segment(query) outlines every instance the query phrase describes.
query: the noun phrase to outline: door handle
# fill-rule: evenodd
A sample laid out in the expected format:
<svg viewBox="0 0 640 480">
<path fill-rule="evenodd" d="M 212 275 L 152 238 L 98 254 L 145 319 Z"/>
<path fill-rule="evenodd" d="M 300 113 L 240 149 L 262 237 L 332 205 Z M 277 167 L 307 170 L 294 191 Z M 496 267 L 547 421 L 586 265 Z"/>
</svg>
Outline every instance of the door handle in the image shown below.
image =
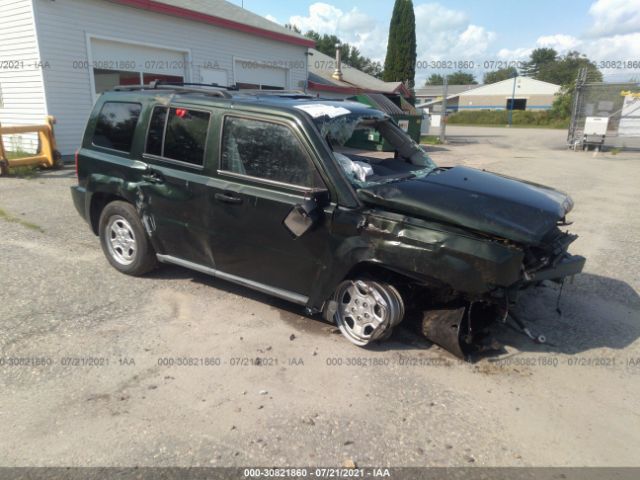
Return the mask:
<svg viewBox="0 0 640 480">
<path fill-rule="evenodd" d="M 147 182 L 155 184 L 159 184 L 164 183 L 164 176 L 159 172 L 155 170 L 149 169 L 146 174 L 142 175 L 142 179 Z"/>
<path fill-rule="evenodd" d="M 225 203 L 234 204 L 241 204 L 242 202 L 242 198 L 234 196 L 228 193 L 216 193 L 214 196 L 215 199 Z"/>
</svg>

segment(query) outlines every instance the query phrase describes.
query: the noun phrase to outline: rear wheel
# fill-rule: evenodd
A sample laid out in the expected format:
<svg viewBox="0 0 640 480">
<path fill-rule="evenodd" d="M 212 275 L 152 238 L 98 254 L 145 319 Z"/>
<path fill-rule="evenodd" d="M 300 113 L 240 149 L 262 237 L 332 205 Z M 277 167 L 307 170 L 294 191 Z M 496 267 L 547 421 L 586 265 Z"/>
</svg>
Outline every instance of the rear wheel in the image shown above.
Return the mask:
<svg viewBox="0 0 640 480">
<path fill-rule="evenodd" d="M 337 306 L 334 318 L 342 334 L 351 342 L 359 346 L 365 346 L 374 341 L 387 339 L 392 334 L 392 329 L 402 321 L 405 312 L 403 300 L 398 291 L 390 284 L 368 280 L 357 279 L 343 282 L 337 288 L 334 297 Z"/>
<path fill-rule="evenodd" d="M 155 253 L 147 237 L 142 224 L 134 207 L 128 203 L 121 201 L 115 201 L 108 204 L 101 213 L 99 224 L 99 234 L 103 251 L 108 260 L 114 268 L 125 274 L 136 276 L 145 274 L 155 268 L 157 264 Z"/>
</svg>

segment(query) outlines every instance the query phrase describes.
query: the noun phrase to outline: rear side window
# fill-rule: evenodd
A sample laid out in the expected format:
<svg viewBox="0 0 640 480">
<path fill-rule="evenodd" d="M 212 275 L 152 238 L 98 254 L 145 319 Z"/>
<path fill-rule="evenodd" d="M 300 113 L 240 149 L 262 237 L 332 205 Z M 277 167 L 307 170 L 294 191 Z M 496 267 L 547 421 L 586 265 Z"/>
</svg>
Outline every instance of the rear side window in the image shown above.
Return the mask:
<svg viewBox="0 0 640 480">
<path fill-rule="evenodd" d="M 162 156 L 162 150 L 164 131 L 168 109 L 165 107 L 155 107 L 151 118 L 148 132 L 145 152 L 153 155 Z"/>
<path fill-rule="evenodd" d="M 150 121 L 146 144 L 146 153 L 199 166 L 204 165 L 204 156 L 210 117 L 210 113 L 186 108 L 177 108 L 155 107 Z"/>
<path fill-rule="evenodd" d="M 243 118 L 225 117 L 222 146 L 221 169 L 227 171 L 273 181 L 309 188 L 323 188 L 324 184 L 313 163 L 300 142 L 291 129 L 284 125 L 263 121 Z"/>
<path fill-rule="evenodd" d="M 142 108 L 141 104 L 136 103 L 114 102 L 106 102 L 103 106 L 99 114 L 92 142 L 94 145 L 128 153 L 131 151 L 135 130 Z"/>
</svg>

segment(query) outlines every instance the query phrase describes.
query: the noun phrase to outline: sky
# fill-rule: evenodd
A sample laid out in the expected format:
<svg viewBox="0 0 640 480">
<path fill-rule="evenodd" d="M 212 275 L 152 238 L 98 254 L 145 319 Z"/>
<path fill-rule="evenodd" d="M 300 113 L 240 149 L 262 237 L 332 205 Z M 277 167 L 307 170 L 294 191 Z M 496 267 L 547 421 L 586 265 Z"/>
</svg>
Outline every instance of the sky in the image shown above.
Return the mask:
<svg viewBox="0 0 640 480">
<path fill-rule="evenodd" d="M 460 64 L 450 62 L 466 62 L 464 70 L 472 72 L 481 82 L 483 72 L 505 64 L 499 62 L 516 62 L 526 60 L 533 49 L 539 47 L 551 47 L 562 53 L 575 49 L 598 63 L 605 62 L 603 71 L 607 80 L 628 80 L 636 77 L 640 82 L 640 0 L 474 0 L 427 1 L 413 0 L 416 19 L 417 53 L 416 85 L 422 85 L 429 74 L 453 72 Z M 367 57 L 384 62 L 389 24 L 394 0 L 357 0 L 297 1 L 232 0 L 232 2 L 281 24 L 290 23 L 296 25 L 304 31 L 311 29 L 324 33 L 335 34 L 344 41 L 356 46 Z M 444 64 L 433 61 L 446 61 L 444 69 L 435 68 Z"/>
</svg>

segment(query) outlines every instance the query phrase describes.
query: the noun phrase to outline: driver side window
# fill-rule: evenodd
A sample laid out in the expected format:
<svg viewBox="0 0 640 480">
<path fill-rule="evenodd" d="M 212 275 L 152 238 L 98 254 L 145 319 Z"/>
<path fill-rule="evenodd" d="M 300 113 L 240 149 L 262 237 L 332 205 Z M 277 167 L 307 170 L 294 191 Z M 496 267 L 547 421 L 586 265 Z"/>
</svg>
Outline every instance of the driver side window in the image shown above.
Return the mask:
<svg viewBox="0 0 640 480">
<path fill-rule="evenodd" d="M 324 184 L 312 161 L 296 136 L 287 126 L 275 123 L 259 120 L 227 116 L 224 121 L 224 126 L 222 140 L 221 170 L 267 180 L 274 181 L 307 188 L 324 188 Z"/>
</svg>

